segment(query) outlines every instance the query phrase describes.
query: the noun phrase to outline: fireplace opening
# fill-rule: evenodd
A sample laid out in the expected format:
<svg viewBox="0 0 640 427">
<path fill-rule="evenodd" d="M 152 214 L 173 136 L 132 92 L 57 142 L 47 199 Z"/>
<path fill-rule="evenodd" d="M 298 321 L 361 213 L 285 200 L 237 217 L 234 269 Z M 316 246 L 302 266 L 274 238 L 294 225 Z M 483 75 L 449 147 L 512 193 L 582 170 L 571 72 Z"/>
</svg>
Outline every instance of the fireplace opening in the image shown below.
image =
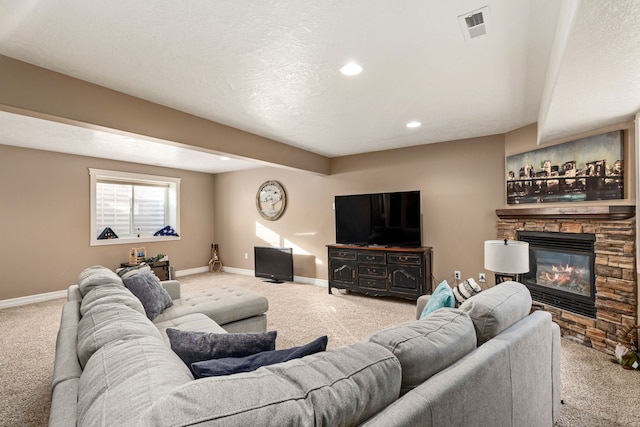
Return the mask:
<svg viewBox="0 0 640 427">
<path fill-rule="evenodd" d="M 595 282 L 595 257 L 594 246 L 596 238 L 594 234 L 583 234 L 567 233 L 519 231 L 518 240 L 529 242 L 529 272 L 523 275 L 522 282 L 529 288 L 533 300 L 592 318 L 596 317 L 595 296 L 596 291 Z"/>
</svg>

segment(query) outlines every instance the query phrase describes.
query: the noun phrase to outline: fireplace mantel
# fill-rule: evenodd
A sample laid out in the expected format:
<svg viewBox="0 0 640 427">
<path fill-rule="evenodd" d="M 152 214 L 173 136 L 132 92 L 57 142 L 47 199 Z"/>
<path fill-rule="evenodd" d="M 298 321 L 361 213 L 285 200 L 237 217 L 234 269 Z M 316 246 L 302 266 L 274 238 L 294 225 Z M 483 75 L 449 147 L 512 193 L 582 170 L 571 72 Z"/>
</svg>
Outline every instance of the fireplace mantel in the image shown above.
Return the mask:
<svg viewBox="0 0 640 427">
<path fill-rule="evenodd" d="M 501 219 L 523 219 L 527 218 L 536 219 L 585 219 L 608 220 L 623 220 L 635 217 L 635 205 L 596 205 L 594 206 L 546 207 L 496 209 L 496 215 Z"/>
</svg>

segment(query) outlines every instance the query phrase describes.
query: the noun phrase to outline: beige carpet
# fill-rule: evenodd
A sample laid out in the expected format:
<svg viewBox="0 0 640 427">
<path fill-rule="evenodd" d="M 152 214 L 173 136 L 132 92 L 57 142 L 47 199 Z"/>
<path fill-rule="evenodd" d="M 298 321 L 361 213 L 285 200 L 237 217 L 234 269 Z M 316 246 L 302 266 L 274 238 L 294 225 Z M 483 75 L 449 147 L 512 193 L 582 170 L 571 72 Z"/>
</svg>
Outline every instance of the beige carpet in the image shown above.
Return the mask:
<svg viewBox="0 0 640 427">
<path fill-rule="evenodd" d="M 253 277 L 224 273 L 205 273 L 179 278 L 183 285 L 183 292 L 217 286 L 241 286 L 264 294 L 269 300 L 269 330 L 278 330 L 277 347 L 282 348 L 303 344 L 321 335 L 328 335 L 330 349 L 362 340 L 378 329 L 413 319 L 415 315 L 415 304 L 409 301 L 385 298 L 373 298 L 335 290 L 333 295 L 329 295 L 326 288 L 312 285 L 290 283 L 272 284 Z M 47 424 L 50 401 L 50 385 L 56 338 L 63 300 L 57 300 L 0 310 L 0 327 L 3 332 L 0 338 L 0 426 L 43 426 Z M 558 426 L 568 427 L 609 426 L 640 426 L 638 415 L 640 404 L 640 372 L 623 370 L 620 366 L 611 363 L 608 355 L 563 339 L 562 380 L 563 405 Z"/>
</svg>

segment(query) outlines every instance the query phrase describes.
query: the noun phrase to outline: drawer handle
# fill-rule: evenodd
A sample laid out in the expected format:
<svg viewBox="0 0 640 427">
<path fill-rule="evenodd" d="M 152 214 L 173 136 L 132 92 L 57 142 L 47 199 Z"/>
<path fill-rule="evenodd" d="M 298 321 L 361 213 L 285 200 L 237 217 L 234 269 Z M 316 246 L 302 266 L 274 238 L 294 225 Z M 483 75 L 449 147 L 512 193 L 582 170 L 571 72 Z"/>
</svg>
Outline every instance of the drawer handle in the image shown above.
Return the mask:
<svg viewBox="0 0 640 427">
<path fill-rule="evenodd" d="M 375 260 L 375 256 L 367 256 L 367 260 L 370 261 Z"/>
</svg>

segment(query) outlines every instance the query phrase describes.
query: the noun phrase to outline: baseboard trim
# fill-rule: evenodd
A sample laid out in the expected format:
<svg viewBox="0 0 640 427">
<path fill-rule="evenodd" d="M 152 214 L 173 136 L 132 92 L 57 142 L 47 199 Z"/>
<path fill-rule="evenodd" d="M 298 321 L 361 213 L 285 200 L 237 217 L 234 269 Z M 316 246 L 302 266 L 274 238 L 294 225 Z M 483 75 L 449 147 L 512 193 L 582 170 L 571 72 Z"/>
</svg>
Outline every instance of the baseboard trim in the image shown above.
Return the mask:
<svg viewBox="0 0 640 427">
<path fill-rule="evenodd" d="M 67 290 L 57 291 L 10 299 L 4 300 L 0 300 L 0 309 L 8 308 L 41 302 L 61 298 L 67 298 Z M 328 287 L 328 281 L 323 279 L 319 279 L 300 276 L 294 276 L 294 282 L 319 286 Z M 209 266 L 195 268 L 175 271 L 175 278 L 195 274 L 209 272 Z M 254 276 L 254 270 L 223 266 L 223 271 L 230 273 L 250 276 Z"/>
<path fill-rule="evenodd" d="M 62 298 L 66 298 L 67 294 L 67 290 L 60 290 L 62 291 L 57 291 L 16 298 L 8 299 L 4 300 L 0 300 L 0 309 L 8 308 L 41 302 Z"/>
<path fill-rule="evenodd" d="M 294 276 L 294 282 L 306 284 L 310 284 L 318 286 L 328 287 L 328 281 L 323 279 L 319 279 L 306 277 L 302 276 Z M 256 275 L 254 270 L 243 269 L 232 267 L 224 267 L 224 271 L 231 273 L 252 276 Z"/>
<path fill-rule="evenodd" d="M 175 277 L 173 278 L 180 278 L 178 277 L 189 275 L 202 273 L 209 272 L 209 268 L 210 267 L 207 266 L 203 267 L 199 267 L 190 269 L 180 270 L 176 270 L 175 273 Z"/>
</svg>

